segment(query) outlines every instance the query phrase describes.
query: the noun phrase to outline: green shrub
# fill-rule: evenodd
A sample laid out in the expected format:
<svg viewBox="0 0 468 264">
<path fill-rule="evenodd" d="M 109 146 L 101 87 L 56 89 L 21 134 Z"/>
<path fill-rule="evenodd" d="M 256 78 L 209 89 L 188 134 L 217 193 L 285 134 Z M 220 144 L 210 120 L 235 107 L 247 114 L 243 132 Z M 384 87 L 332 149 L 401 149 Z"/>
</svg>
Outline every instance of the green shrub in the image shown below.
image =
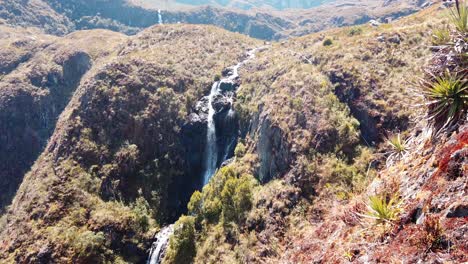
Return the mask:
<svg viewBox="0 0 468 264">
<path fill-rule="evenodd" d="M 214 81 L 217 82 L 221 80 L 221 75 L 217 74 L 216 76 L 215 74 Z"/>
<path fill-rule="evenodd" d="M 216 197 L 211 199 L 206 199 L 203 203 L 203 208 L 202 206 L 203 212 L 203 218 L 209 223 L 215 223 L 219 221 L 219 218 L 222 212 L 223 208 L 222 204 L 219 198 Z"/>
<path fill-rule="evenodd" d="M 241 142 L 239 142 L 236 147 L 234 153 L 237 158 L 240 158 L 244 156 L 246 152 L 246 148 L 244 144 Z"/>
<path fill-rule="evenodd" d="M 368 216 L 375 219 L 379 223 L 391 222 L 396 220 L 400 212 L 398 199 L 396 196 L 391 198 L 387 203 L 387 197 L 383 196 L 369 196 L 369 202 L 368 206 L 370 210 L 369 211 Z"/>
<path fill-rule="evenodd" d="M 136 221 L 138 229 L 144 232 L 148 231 L 150 225 L 150 221 L 151 213 L 150 206 L 146 199 L 141 196 L 136 199 L 135 203 L 132 208 L 136 215 L 137 219 L 137 221 Z"/>
<path fill-rule="evenodd" d="M 334 42 L 330 39 L 328 38 L 324 40 L 323 45 L 324 46 L 331 46 L 333 43 Z"/>
<path fill-rule="evenodd" d="M 456 7 L 450 9 L 450 18 L 452 23 L 455 27 L 460 33 L 464 33 L 468 32 L 468 9 L 464 0 L 460 1 L 456 0 Z"/>
<path fill-rule="evenodd" d="M 195 234 L 195 221 L 194 217 L 188 216 L 181 216 L 174 226 L 174 232 L 170 239 L 166 254 L 164 258 L 163 263 L 186 264 L 192 263 L 196 253 Z"/>
<path fill-rule="evenodd" d="M 192 195 L 187 207 L 190 214 L 195 215 L 201 214 L 202 210 L 202 194 L 201 192 L 197 190 Z"/>
<path fill-rule="evenodd" d="M 250 177 L 249 175 L 245 175 L 239 178 L 232 178 L 227 181 L 222 191 L 221 195 L 223 218 L 224 223 L 234 222 L 239 223 L 245 217 L 245 213 L 251 209 L 252 205 L 252 187 Z"/>
<path fill-rule="evenodd" d="M 353 27 L 348 33 L 349 37 L 350 36 L 360 35 L 362 32 L 362 28 L 360 27 Z"/>
<path fill-rule="evenodd" d="M 456 73 L 451 73 L 447 70 L 443 76 L 439 77 L 434 77 L 434 80 L 422 80 L 423 93 L 427 102 L 429 122 L 435 127 L 436 132 L 449 125 L 457 122 L 464 117 L 468 106 L 468 85 L 466 77 L 458 77 Z"/>
</svg>

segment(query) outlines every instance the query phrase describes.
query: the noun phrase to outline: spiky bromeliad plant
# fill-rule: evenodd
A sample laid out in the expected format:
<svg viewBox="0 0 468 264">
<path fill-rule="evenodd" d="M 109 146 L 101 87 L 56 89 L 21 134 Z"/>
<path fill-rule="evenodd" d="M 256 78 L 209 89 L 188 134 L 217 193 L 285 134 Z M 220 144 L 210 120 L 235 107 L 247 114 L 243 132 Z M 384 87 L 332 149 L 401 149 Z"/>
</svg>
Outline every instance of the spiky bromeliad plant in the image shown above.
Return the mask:
<svg viewBox="0 0 468 264">
<path fill-rule="evenodd" d="M 389 155 L 387 159 L 387 164 L 391 163 L 391 161 L 395 160 L 399 160 L 403 158 L 408 151 L 408 141 L 410 140 L 403 140 L 401 137 L 400 133 L 396 134 L 393 134 L 387 138 L 387 142 L 390 147 L 390 148 L 389 152 L 387 152 Z"/>
<path fill-rule="evenodd" d="M 399 208 L 400 203 L 397 196 L 392 197 L 387 203 L 387 198 L 384 196 L 370 196 L 368 205 L 369 209 L 367 216 L 376 220 L 377 223 L 390 223 L 398 219 L 398 216 L 400 212 L 400 206 Z"/>
<path fill-rule="evenodd" d="M 468 107 L 468 83 L 465 75 L 461 77 L 456 73 L 451 73 L 448 69 L 442 76 L 433 76 L 432 80 L 422 80 L 421 83 L 423 90 L 423 94 L 427 101 L 428 113 L 428 121 L 435 128 L 435 132 L 438 132 L 446 127 L 456 123 L 460 120 L 466 118 L 466 114 Z"/>
</svg>

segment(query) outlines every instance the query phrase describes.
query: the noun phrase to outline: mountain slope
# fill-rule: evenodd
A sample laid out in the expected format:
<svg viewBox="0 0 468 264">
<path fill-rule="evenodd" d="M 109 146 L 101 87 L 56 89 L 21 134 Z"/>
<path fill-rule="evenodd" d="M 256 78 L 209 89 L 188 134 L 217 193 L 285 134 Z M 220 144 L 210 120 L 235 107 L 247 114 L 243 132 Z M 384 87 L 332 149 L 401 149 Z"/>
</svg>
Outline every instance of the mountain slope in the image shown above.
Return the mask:
<svg viewBox="0 0 468 264">
<path fill-rule="evenodd" d="M 25 177 L 11 205 L 0 220 L 0 263 L 141 263 L 146 260 L 156 231 L 177 220 L 163 263 L 233 263 L 388 262 L 403 260 L 408 262 L 467 261 L 466 232 L 466 111 L 458 125 L 432 139 L 425 123 L 423 102 L 415 87 L 426 65 L 434 61 L 432 51 L 445 49 L 431 47 L 433 30 L 447 25 L 446 11 L 436 6 L 395 22 L 378 26 L 367 25 L 335 29 L 271 44 L 209 26 L 177 25 L 154 26 L 132 37 L 106 31 L 80 31 L 64 37 L 41 35 L 21 46 L 15 38 L 27 38 L 28 31 L 7 35 L 11 39 L 0 43 L 19 55 L 1 54 L 7 58 L 1 91 L 12 94 L 0 106 L 22 99 L 17 90 L 29 91 L 28 100 L 39 101 L 57 91 L 65 91 L 58 103 L 47 98 L 47 106 L 57 104 L 64 107 L 56 124 L 54 115 L 47 119 L 52 125 L 45 131 L 19 128 L 41 134 L 48 144 Z M 230 117 L 220 121 L 213 115 L 217 144 L 225 140 L 225 127 L 234 127 L 237 146 L 206 186 L 200 188 L 208 133 L 209 102 L 215 112 Z M 233 69 L 225 68 L 245 60 L 247 51 L 263 46 L 239 70 L 240 78 L 216 87 L 224 91 L 209 99 L 215 80 L 226 78 Z M 65 78 L 67 59 L 78 53 L 86 59 L 85 67 L 72 67 L 78 74 L 73 78 Z M 391 204 L 384 221 L 371 212 L 373 195 Z M 394 149 L 386 142 L 392 133 L 401 136 L 406 145 L 401 155 L 390 155 Z M 24 142 L 20 132 L 9 134 L 17 146 Z M 8 119 L 21 124 L 21 115 L 16 114 Z M 36 76 L 34 69 L 41 69 L 39 78 L 27 79 Z M 93 40 L 98 42 L 98 48 L 87 44 Z M 101 38 L 114 40 L 108 45 Z M 19 29 L 4 28 L 6 32 Z"/>
<path fill-rule="evenodd" d="M 96 63 L 84 77 L 61 116 L 45 150 L 25 177 L 12 204 L 2 219 L 1 252 L 0 258 L 8 262 L 45 262 L 52 261 L 81 263 L 115 261 L 141 262 L 145 259 L 149 241 L 157 225 L 174 218 L 181 205 L 185 203 L 198 182 L 185 163 L 181 132 L 187 114 L 209 88 L 213 79 L 227 65 L 235 64 L 243 55 L 247 49 L 255 46 L 257 42 L 237 34 L 230 33 L 211 27 L 186 26 L 153 27 L 132 38 L 114 42 L 116 46 L 98 45 L 113 50 L 108 56 L 99 55 L 103 63 Z M 58 44 L 72 38 L 74 42 L 89 43 L 90 38 L 101 37 L 108 40 L 112 38 L 99 31 L 78 32 L 59 40 Z M 23 74 L 21 65 L 16 71 Z M 79 34 L 84 34 L 83 38 L 75 39 Z M 70 44 L 66 47 L 73 49 L 74 45 Z"/>
<path fill-rule="evenodd" d="M 62 38 L 41 34 L 35 31 L 16 29 L 1 27 L 0 31 L 6 38 L 2 40 L 1 64 L 2 74 L 0 80 L 0 124 L 1 142 L 0 157 L 3 161 L 0 167 L 0 184 L 2 191 L 0 202 L 0 211 L 10 203 L 24 175 L 42 151 L 55 128 L 56 120 L 67 104 L 70 98 L 78 86 L 81 79 L 93 65 L 105 60 L 125 37 L 121 34 L 102 30 L 90 33 L 86 32 L 77 32 Z"/>
<path fill-rule="evenodd" d="M 187 251 L 187 246 L 178 241 L 192 241 L 195 248 L 192 260 L 196 263 L 346 263 L 354 261 L 358 263 L 391 263 L 395 261 L 414 262 L 419 261 L 434 262 L 439 260 L 458 263 L 466 261 L 466 163 L 466 126 L 461 125 L 453 134 L 433 141 L 425 127 L 423 107 L 413 108 L 421 103 L 416 91 L 410 88 L 423 74 L 421 69 L 432 57 L 428 48 L 431 38 L 431 30 L 439 26 L 447 18 L 435 7 L 422 13 L 403 19 L 397 23 L 376 28 L 368 26 L 333 30 L 276 44 L 267 51 L 258 54 L 258 59 L 242 72 L 243 82 L 239 89 L 236 107 L 243 117 L 244 138 L 234 160 L 219 171 L 202 191 L 193 195 L 188 206 L 190 212 L 175 224 L 175 232 L 168 249 L 167 263 L 177 263 L 175 256 Z M 386 145 L 385 136 L 409 129 L 402 137 L 411 139 L 404 159 L 397 161 L 387 158 L 392 149 Z M 386 201 L 397 199 L 398 212 L 382 224 L 372 212 L 369 198 L 375 196 Z M 392 204 L 389 210 L 397 210 Z"/>
<path fill-rule="evenodd" d="M 268 40 L 286 38 L 292 35 L 297 36 L 303 35 L 332 27 L 361 24 L 373 19 L 379 19 L 396 18 L 410 14 L 420 9 L 423 3 L 417 0 L 379 1 L 358 0 L 346 1 L 339 1 L 306 10 L 283 11 L 275 11 L 260 9 L 246 11 L 229 8 L 207 6 L 187 8 L 172 8 L 162 2 L 148 2 L 119 0 L 90 2 L 81 0 L 64 1 L 48 0 L 37 0 L 24 3 L 18 0 L 0 0 L 0 20 L 4 20 L 6 24 L 16 26 L 31 26 L 38 27 L 50 34 L 62 35 L 76 30 L 85 29 L 103 28 L 130 34 L 134 34 L 143 29 L 160 22 L 158 9 L 162 9 L 161 14 L 163 23 L 173 23 L 210 24 L 257 38 Z"/>
</svg>

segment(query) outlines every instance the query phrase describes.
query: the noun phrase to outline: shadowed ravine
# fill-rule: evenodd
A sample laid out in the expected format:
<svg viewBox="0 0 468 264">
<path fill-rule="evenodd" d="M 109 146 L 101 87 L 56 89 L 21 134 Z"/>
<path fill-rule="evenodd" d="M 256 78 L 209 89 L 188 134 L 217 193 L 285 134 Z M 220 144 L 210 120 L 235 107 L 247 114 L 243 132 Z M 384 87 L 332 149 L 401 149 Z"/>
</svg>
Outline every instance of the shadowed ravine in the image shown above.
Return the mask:
<svg viewBox="0 0 468 264">
<path fill-rule="evenodd" d="M 207 116 L 206 128 L 206 141 L 204 155 L 204 165 L 203 172 L 201 176 L 203 181 L 202 187 L 207 184 L 222 163 L 231 157 L 237 144 L 238 130 L 238 122 L 233 104 L 236 90 L 240 83 L 238 70 L 246 63 L 253 59 L 257 51 L 265 47 L 261 47 L 252 50 L 247 53 L 247 57 L 236 65 L 228 68 L 223 73 L 223 78 L 214 82 L 208 96 L 203 98 L 199 101 L 199 105 L 208 104 L 199 112 L 206 112 Z M 168 245 L 170 236 L 174 233 L 173 225 L 168 225 L 160 230 L 155 236 L 155 240 L 152 245 L 147 263 L 150 264 L 157 264 L 161 263 Z M 221 126 L 224 129 L 218 130 Z"/>
</svg>

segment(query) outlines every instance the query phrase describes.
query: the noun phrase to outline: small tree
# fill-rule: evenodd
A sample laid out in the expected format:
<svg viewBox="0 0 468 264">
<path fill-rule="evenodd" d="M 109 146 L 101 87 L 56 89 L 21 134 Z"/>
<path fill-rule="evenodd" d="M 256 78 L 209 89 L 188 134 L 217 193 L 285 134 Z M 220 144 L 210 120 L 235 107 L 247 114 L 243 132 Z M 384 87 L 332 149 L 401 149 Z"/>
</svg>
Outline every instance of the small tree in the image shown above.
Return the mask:
<svg viewBox="0 0 468 264">
<path fill-rule="evenodd" d="M 171 237 L 169 242 L 169 246 L 163 261 L 163 263 L 168 263 L 187 264 L 192 263 L 194 258 L 196 254 L 195 235 L 195 221 L 194 217 L 188 216 L 182 216 L 175 224 L 174 229 L 174 233 Z"/>
</svg>

